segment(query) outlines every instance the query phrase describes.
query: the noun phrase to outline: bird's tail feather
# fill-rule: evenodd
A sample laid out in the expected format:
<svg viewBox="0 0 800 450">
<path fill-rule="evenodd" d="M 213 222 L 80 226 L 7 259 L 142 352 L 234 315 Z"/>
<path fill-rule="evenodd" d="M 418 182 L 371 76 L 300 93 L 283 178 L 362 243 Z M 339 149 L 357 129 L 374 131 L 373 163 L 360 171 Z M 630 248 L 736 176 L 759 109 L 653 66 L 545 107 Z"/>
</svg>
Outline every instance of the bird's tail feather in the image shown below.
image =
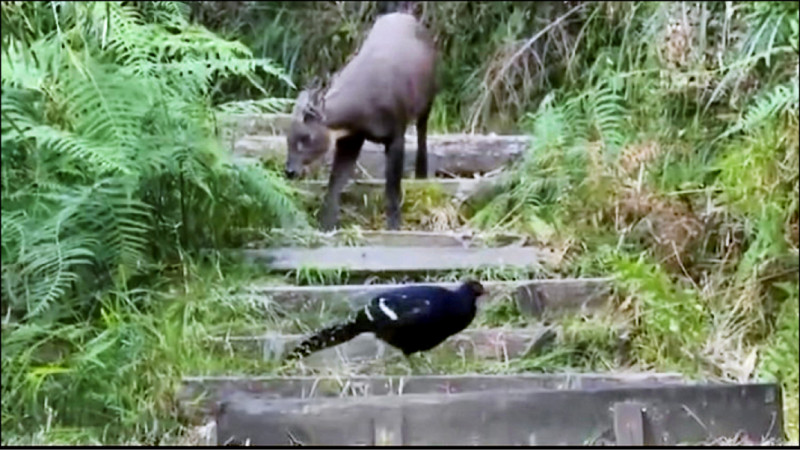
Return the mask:
<svg viewBox="0 0 800 450">
<path fill-rule="evenodd" d="M 368 331 L 364 325 L 364 321 L 358 315 L 349 321 L 321 329 L 311 336 L 305 339 L 299 344 L 287 355 L 286 359 L 289 360 L 307 356 L 314 352 L 346 342 L 352 339 L 362 332 Z"/>
</svg>

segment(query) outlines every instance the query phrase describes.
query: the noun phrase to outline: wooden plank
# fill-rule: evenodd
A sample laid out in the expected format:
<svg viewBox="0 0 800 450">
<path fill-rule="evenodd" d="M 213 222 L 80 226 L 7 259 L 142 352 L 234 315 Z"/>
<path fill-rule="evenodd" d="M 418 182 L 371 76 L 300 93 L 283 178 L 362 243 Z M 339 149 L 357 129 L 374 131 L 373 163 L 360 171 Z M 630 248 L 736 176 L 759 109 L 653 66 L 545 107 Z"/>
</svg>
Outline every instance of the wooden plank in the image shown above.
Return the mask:
<svg viewBox="0 0 800 450">
<path fill-rule="evenodd" d="M 229 393 L 236 391 L 259 394 L 272 399 L 311 398 L 324 398 L 348 396 L 373 396 L 478 392 L 483 391 L 505 391 L 525 389 L 593 389 L 601 387 L 684 383 L 684 379 L 679 373 L 580 373 L 489 375 L 478 374 L 458 375 L 424 375 L 398 376 L 345 374 L 334 376 L 189 376 L 183 378 L 178 398 L 183 415 L 201 421 L 213 411 L 214 404 Z"/>
<path fill-rule="evenodd" d="M 451 337 L 437 347 L 425 353 L 427 355 L 456 356 L 470 359 L 493 360 L 503 361 L 531 354 L 545 343 L 552 341 L 557 333 L 557 327 L 540 327 L 521 329 L 467 329 Z M 312 368 L 329 368 L 354 364 L 366 363 L 372 360 L 401 358 L 403 353 L 378 339 L 371 333 L 364 333 L 347 342 L 314 353 L 300 360 L 304 366 Z M 212 348 L 243 356 L 268 360 L 281 358 L 289 351 L 301 342 L 307 335 L 271 333 L 259 336 L 239 336 L 211 337 L 209 341 Z"/>
<path fill-rule="evenodd" d="M 750 437 L 780 439 L 782 422 L 780 386 L 773 384 L 712 385 L 628 386 L 578 390 L 496 390 L 455 394 L 414 394 L 398 396 L 378 396 L 279 400 L 257 393 L 234 391 L 221 400 L 216 417 L 219 442 L 233 439 L 259 446 L 286 445 L 289 434 L 305 445 L 349 446 L 354 445 L 375 445 L 376 435 L 373 417 L 395 417 L 394 421 L 403 423 L 401 445 L 420 446 L 446 445 L 451 446 L 520 445 L 524 446 L 597 445 L 601 442 L 614 444 L 613 405 L 620 402 L 636 402 L 645 405 L 649 431 L 645 436 L 645 445 L 671 445 L 696 443 L 744 433 Z"/>
<path fill-rule="evenodd" d="M 428 176 L 432 177 L 439 173 L 451 176 L 467 176 L 495 171 L 521 158 L 530 146 L 530 138 L 526 136 L 509 136 L 464 134 L 428 135 Z M 285 162 L 286 154 L 286 136 L 248 134 L 237 138 L 232 145 L 232 152 L 235 158 L 246 160 Z M 364 178 L 383 178 L 385 173 L 385 146 L 367 141 L 364 145 L 358 159 L 359 170 Z M 407 177 L 415 174 L 415 162 L 417 150 L 417 136 L 407 135 L 405 140 L 404 173 Z M 326 165 L 329 166 L 332 160 L 332 152 L 326 156 Z"/>
<path fill-rule="evenodd" d="M 645 444 L 644 435 L 644 420 L 643 413 L 645 406 L 640 403 L 622 402 L 614 404 L 614 431 L 616 444 L 626 446 L 641 446 Z"/>
<path fill-rule="evenodd" d="M 587 278 L 585 279 L 561 279 L 498 281 L 488 281 L 482 282 L 486 290 L 485 296 L 481 298 L 480 303 L 488 303 L 512 297 L 521 313 L 534 317 L 551 319 L 561 314 L 577 312 L 587 314 L 604 306 L 607 302 L 611 278 Z M 344 314 L 364 306 L 373 297 L 384 291 L 414 285 L 438 286 L 448 289 L 456 289 L 461 282 L 439 282 L 437 283 L 419 283 L 321 286 L 299 286 L 289 285 L 275 286 L 254 284 L 243 286 L 241 290 L 248 294 L 265 296 L 272 302 L 278 303 L 285 311 L 308 311 L 325 310 L 331 312 Z"/>
<path fill-rule="evenodd" d="M 434 271 L 496 267 L 509 267 L 526 268 L 530 270 L 539 270 L 548 265 L 558 265 L 561 256 L 552 250 L 533 247 L 472 248 L 454 247 L 441 247 L 432 252 L 430 247 L 405 247 L 369 246 L 367 247 L 328 247 L 312 248 L 290 247 L 281 248 L 232 250 L 230 253 L 239 257 L 249 264 L 264 264 L 272 270 L 287 271 L 313 267 L 320 270 L 329 270 L 344 269 L 354 272 L 409 272 Z"/>
</svg>

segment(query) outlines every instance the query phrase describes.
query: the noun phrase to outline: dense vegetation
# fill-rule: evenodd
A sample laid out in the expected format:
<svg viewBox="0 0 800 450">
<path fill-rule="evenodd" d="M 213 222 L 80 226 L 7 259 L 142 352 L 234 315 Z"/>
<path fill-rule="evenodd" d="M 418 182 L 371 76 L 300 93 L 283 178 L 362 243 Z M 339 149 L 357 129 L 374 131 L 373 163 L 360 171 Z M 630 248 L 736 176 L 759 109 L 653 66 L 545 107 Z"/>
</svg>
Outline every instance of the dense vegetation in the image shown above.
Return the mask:
<svg viewBox="0 0 800 450">
<path fill-rule="evenodd" d="M 223 289 L 249 273 L 201 258 L 198 249 L 240 245 L 243 234 L 273 227 L 307 227 L 310 218 L 292 190 L 272 168 L 236 167 L 214 136 L 221 112 L 288 110 L 297 87 L 342 65 L 378 12 L 378 2 L 2 2 L 2 443 L 58 442 L 159 443 L 180 435 L 173 392 L 181 375 L 219 372 L 227 362 L 210 359 L 199 343 L 224 317 L 258 323 L 256 304 L 235 305 Z M 405 213 L 486 230 L 515 230 L 567 251 L 566 276 L 615 275 L 621 310 L 632 324 L 631 356 L 637 365 L 704 378 L 780 380 L 784 387 L 787 437 L 798 442 L 799 289 L 798 284 L 798 163 L 799 10 L 796 2 L 418 2 L 416 11 L 433 30 L 442 53 L 441 92 L 433 109 L 433 131 L 465 130 L 530 133 L 536 139 L 528 155 L 505 174 L 503 190 L 461 211 L 430 198 L 406 198 Z M 603 324 L 582 324 L 584 335 L 596 335 L 594 353 L 604 354 Z"/>
</svg>

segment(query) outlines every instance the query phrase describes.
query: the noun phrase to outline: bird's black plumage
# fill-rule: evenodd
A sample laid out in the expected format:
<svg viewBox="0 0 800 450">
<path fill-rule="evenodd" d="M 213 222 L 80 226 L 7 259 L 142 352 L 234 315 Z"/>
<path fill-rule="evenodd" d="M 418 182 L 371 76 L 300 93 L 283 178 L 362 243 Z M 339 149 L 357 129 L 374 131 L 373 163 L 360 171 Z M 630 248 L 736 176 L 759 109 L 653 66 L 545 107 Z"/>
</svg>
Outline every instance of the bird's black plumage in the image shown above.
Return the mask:
<svg viewBox="0 0 800 450">
<path fill-rule="evenodd" d="M 345 322 L 322 329 L 299 344 L 286 358 L 291 359 L 306 356 L 319 350 L 346 342 L 364 332 L 373 332 L 378 338 L 400 350 L 407 356 L 416 352 L 432 349 L 450 336 L 463 330 L 472 322 L 476 313 L 476 299 L 484 293 L 484 288 L 479 282 L 470 280 L 465 282 L 454 291 L 436 286 L 408 286 L 387 291 L 374 296 L 371 301 Z"/>
</svg>

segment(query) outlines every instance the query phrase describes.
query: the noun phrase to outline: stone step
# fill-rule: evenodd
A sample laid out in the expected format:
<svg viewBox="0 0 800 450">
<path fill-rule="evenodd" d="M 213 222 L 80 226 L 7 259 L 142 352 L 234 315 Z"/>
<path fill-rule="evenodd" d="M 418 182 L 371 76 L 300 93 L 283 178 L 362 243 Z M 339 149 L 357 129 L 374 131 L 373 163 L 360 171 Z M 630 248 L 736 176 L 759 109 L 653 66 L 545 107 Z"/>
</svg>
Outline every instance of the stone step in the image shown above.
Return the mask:
<svg viewBox="0 0 800 450">
<path fill-rule="evenodd" d="M 678 373 L 647 373 L 643 372 L 601 373 L 577 373 L 500 375 L 469 374 L 465 375 L 423 375 L 401 376 L 365 375 L 344 374 L 335 376 L 184 376 L 178 397 L 182 413 L 193 418 L 206 417 L 214 413 L 216 404 L 232 392 L 254 393 L 273 399 L 294 399 L 367 396 L 394 396 L 398 395 L 478 392 L 488 390 L 549 389 L 554 390 L 577 389 L 591 389 L 600 387 L 684 383 L 684 378 Z"/>
<path fill-rule="evenodd" d="M 411 272 L 444 271 L 461 269 L 498 268 L 516 267 L 534 272 L 541 271 L 548 267 L 555 267 L 560 263 L 562 255 L 553 249 L 532 247 L 509 246 L 496 248 L 442 247 L 433 250 L 427 246 L 402 247 L 386 246 L 366 246 L 362 247 L 324 247 L 312 248 L 294 247 L 226 250 L 226 254 L 247 264 L 262 264 L 273 271 L 291 271 L 304 269 L 331 270 L 343 269 L 352 272 Z"/>
<path fill-rule="evenodd" d="M 394 396 L 365 396 L 334 398 L 276 399 L 271 394 L 233 390 L 221 401 L 216 414 L 216 436 L 218 445 L 235 443 L 264 446 L 271 445 L 416 445 L 481 446 L 493 445 L 594 445 L 607 444 L 634 445 L 672 445 L 708 442 L 713 439 L 743 434 L 755 440 L 780 438 L 783 423 L 780 386 L 773 384 L 704 384 L 690 385 L 666 385 L 598 387 L 572 390 L 506 389 L 459 393 L 409 394 Z"/>
<path fill-rule="evenodd" d="M 482 281 L 487 293 L 479 301 L 479 310 L 481 304 L 513 298 L 519 311 L 525 315 L 541 319 L 552 319 L 564 313 L 588 314 L 606 305 L 610 288 L 611 278 L 588 278 L 584 279 L 563 279 L 500 281 Z M 287 312 L 308 311 L 326 311 L 333 314 L 344 315 L 367 304 L 370 299 L 382 292 L 406 286 L 425 285 L 454 289 L 462 283 L 456 282 L 440 282 L 434 283 L 376 284 L 360 284 L 329 286 L 302 286 L 284 285 L 280 286 L 252 284 L 241 287 L 239 291 L 252 295 L 264 296 L 268 303 L 280 304 L 282 310 Z"/>
<path fill-rule="evenodd" d="M 477 173 L 488 173 L 498 170 L 519 159 L 530 148 L 531 138 L 526 136 L 460 134 L 450 134 L 438 135 L 434 134 L 427 137 L 428 157 L 428 176 L 432 177 L 438 174 L 449 176 L 470 176 Z M 285 160 L 287 144 L 285 134 L 291 119 L 289 115 L 242 115 L 226 119 L 221 127 L 220 134 L 224 144 L 230 147 L 235 159 L 245 162 L 268 161 L 275 161 L 282 165 Z M 385 149 L 383 145 L 367 141 L 363 146 L 358 160 L 360 176 L 367 178 L 382 178 L 385 173 Z M 415 133 L 406 134 L 405 146 L 404 173 L 408 176 L 413 175 L 417 148 L 417 139 Z M 332 152 L 327 157 L 328 166 L 332 157 Z"/>
<path fill-rule="evenodd" d="M 560 330 L 555 326 L 537 326 L 523 329 L 483 328 L 467 329 L 451 337 L 435 348 L 422 354 L 435 357 L 506 361 L 538 353 L 542 347 L 554 340 Z M 321 350 L 299 360 L 304 367 L 319 369 L 331 369 L 357 366 L 377 360 L 402 359 L 402 352 L 378 339 L 371 333 L 363 333 L 348 342 Z M 303 340 L 308 335 L 269 333 L 264 335 L 248 336 L 214 336 L 209 339 L 209 345 L 213 349 L 242 357 L 269 360 L 279 359 Z"/>
</svg>

